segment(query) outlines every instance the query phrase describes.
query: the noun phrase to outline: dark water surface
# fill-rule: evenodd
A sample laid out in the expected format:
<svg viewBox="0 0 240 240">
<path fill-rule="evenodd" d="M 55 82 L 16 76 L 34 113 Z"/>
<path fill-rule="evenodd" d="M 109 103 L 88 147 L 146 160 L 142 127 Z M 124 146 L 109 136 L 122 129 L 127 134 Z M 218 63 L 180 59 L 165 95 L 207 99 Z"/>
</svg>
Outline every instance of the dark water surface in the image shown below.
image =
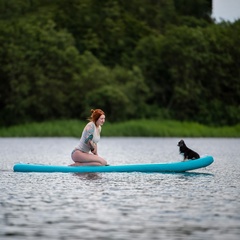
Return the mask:
<svg viewBox="0 0 240 240">
<path fill-rule="evenodd" d="M 115 239 L 194 239 L 235 239 L 239 239 L 240 233 L 240 139 L 190 138 L 185 139 L 186 144 L 201 155 L 209 154 L 214 157 L 215 162 L 206 168 L 180 174 L 144 173 L 114 173 L 86 174 L 82 175 L 67 173 L 13 173 L 12 168 L 15 162 L 20 162 L 67 165 L 71 162 L 70 153 L 79 140 L 74 138 L 0 138 L 0 239 L 45 239 Z M 102 138 L 99 147 L 99 154 L 107 159 L 110 165 L 115 165 L 133 163 L 150 163 L 174 161 L 183 159 L 178 153 L 177 138 Z"/>
</svg>

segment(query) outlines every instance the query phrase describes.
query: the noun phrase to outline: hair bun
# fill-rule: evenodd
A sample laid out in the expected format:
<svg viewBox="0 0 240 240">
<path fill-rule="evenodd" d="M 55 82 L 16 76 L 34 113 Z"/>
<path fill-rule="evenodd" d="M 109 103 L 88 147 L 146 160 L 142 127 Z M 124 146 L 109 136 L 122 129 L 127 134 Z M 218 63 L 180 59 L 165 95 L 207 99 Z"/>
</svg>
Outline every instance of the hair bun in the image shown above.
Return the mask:
<svg viewBox="0 0 240 240">
<path fill-rule="evenodd" d="M 89 121 L 93 121 L 95 124 L 96 122 L 99 118 L 101 115 L 105 115 L 105 113 L 100 109 L 91 109 L 91 115 L 88 119 Z"/>
</svg>

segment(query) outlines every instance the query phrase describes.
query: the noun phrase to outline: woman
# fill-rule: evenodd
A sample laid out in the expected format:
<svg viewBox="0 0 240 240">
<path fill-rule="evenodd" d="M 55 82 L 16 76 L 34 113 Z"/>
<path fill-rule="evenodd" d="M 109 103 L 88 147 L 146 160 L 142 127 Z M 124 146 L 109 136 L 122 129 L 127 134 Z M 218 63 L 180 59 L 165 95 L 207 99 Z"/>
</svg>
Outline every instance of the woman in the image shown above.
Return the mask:
<svg viewBox="0 0 240 240">
<path fill-rule="evenodd" d="M 104 159 L 99 156 L 98 157 L 97 148 L 97 144 L 100 139 L 101 126 L 104 124 L 105 120 L 105 114 L 101 109 L 97 109 L 93 110 L 92 108 L 91 113 L 92 113 L 89 119 L 88 118 L 89 122 L 85 127 L 82 133 L 82 135 L 79 143 L 77 147 L 73 150 L 72 155 L 71 154 L 72 159 L 75 163 L 70 166 L 87 166 L 85 165 L 92 166 L 96 166 L 107 165 L 107 163 Z"/>
</svg>

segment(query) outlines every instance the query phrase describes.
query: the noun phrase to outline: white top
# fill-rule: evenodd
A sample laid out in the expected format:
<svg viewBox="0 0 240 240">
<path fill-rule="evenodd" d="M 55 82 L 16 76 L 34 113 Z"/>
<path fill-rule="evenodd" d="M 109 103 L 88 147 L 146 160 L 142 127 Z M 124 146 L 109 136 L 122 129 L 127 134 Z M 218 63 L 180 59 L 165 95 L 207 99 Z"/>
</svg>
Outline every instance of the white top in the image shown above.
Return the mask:
<svg viewBox="0 0 240 240">
<path fill-rule="evenodd" d="M 94 122 L 89 122 L 85 127 L 83 130 L 82 135 L 80 139 L 80 141 L 77 147 L 76 148 L 83 152 L 89 152 L 90 150 L 90 145 L 88 144 L 89 136 L 92 135 L 93 137 L 92 139 L 93 143 L 97 144 L 99 142 L 100 138 L 101 126 L 97 129 L 96 124 L 95 126 Z"/>
</svg>

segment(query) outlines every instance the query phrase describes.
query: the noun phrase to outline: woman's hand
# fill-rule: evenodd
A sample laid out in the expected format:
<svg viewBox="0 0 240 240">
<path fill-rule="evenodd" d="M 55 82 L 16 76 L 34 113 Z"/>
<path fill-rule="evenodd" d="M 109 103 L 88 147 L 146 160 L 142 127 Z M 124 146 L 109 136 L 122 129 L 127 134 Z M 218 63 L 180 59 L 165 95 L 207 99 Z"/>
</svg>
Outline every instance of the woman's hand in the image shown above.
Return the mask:
<svg viewBox="0 0 240 240">
<path fill-rule="evenodd" d="M 95 155 L 97 155 L 97 146 L 93 141 L 89 141 L 90 148 L 91 152 Z"/>
<path fill-rule="evenodd" d="M 90 151 L 95 155 L 97 155 L 97 153 L 96 149 L 94 149 Z"/>
</svg>

